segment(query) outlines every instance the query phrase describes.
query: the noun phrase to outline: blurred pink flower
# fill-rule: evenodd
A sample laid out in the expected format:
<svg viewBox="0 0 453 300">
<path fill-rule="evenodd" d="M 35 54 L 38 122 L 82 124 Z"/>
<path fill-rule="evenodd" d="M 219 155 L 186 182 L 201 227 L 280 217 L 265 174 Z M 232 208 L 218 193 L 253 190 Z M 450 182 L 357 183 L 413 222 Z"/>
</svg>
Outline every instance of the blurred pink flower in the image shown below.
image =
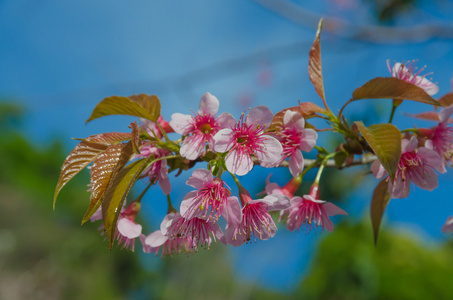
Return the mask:
<svg viewBox="0 0 453 300">
<path fill-rule="evenodd" d="M 403 62 L 401 63 L 397 62 L 392 67 L 389 60 L 387 60 L 387 65 L 389 70 L 393 77 L 400 79 L 412 84 L 416 85 L 421 88 L 424 89 L 427 94 L 432 95 L 436 94 L 439 90 L 438 86 L 425 77 L 430 74 L 420 75 L 420 73 L 424 70 L 425 66 L 417 71 L 417 68 L 415 67 L 416 61 L 414 60 L 407 63 Z"/>
<path fill-rule="evenodd" d="M 234 118 L 228 113 L 222 113 L 219 117 L 215 117 L 218 111 L 219 106 L 219 102 L 217 98 L 209 93 L 205 93 L 201 98 L 199 108 L 196 115 L 186 115 L 178 113 L 174 113 L 171 117 L 170 125 L 174 130 L 176 132 L 187 137 L 183 140 L 180 151 L 180 155 L 190 160 L 195 160 L 204 152 L 206 143 L 210 143 L 210 148 L 212 148 L 213 136 L 221 129 L 227 127 L 235 122 Z"/>
<path fill-rule="evenodd" d="M 453 231 L 453 216 L 449 216 L 451 217 L 448 217 L 442 228 L 442 231 L 445 233 L 452 233 Z"/>
<path fill-rule="evenodd" d="M 251 110 L 245 119 L 243 113 L 239 121 L 231 128 L 226 128 L 219 131 L 214 137 L 214 142 L 213 149 L 217 152 L 224 153 L 229 151 L 225 159 L 225 163 L 228 171 L 238 175 L 246 175 L 253 167 L 253 161 L 251 155 L 255 156 L 261 161 L 263 165 L 270 166 L 275 166 L 280 160 L 283 149 L 279 141 L 270 135 L 264 134 L 264 130 L 269 126 L 273 118 L 273 114 L 267 106 L 257 106 Z"/>
<path fill-rule="evenodd" d="M 412 137 L 410 141 L 406 139 L 402 139 L 401 156 L 396 173 L 394 182 L 389 181 L 389 191 L 392 198 L 404 198 L 408 196 L 410 191 L 411 182 L 423 189 L 431 191 L 435 189 L 438 185 L 437 175 L 434 170 L 444 174 L 446 171 L 443 162 L 437 153 L 430 149 L 423 147 L 417 148 L 418 144 L 418 141 L 416 137 Z M 371 170 L 376 178 L 382 178 L 388 174 L 378 160 L 375 160 L 371 166 Z"/>
</svg>

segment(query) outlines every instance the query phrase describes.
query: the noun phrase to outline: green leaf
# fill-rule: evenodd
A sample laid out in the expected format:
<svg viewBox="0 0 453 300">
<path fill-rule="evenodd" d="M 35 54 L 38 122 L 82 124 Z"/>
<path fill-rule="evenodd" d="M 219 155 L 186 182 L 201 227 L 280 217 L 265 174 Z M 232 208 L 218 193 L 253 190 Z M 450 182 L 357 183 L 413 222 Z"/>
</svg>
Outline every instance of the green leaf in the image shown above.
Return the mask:
<svg viewBox="0 0 453 300">
<path fill-rule="evenodd" d="M 309 59 L 308 72 L 310 80 L 313 84 L 317 93 L 322 99 L 327 110 L 328 108 L 325 99 L 325 95 L 324 90 L 322 69 L 321 52 L 320 38 L 323 25 L 323 19 L 321 19 L 318 24 L 318 26 L 315 38 L 309 53 Z"/>
<path fill-rule="evenodd" d="M 374 152 L 389 175 L 393 182 L 401 155 L 401 132 L 393 124 L 380 124 L 372 125 L 367 128 L 361 121 L 355 122 L 360 132 Z"/>
<path fill-rule="evenodd" d="M 150 158 L 138 160 L 128 165 L 118 172 L 114 178 L 110 182 L 105 193 L 102 203 L 102 214 L 107 237 L 108 237 L 110 249 L 112 249 L 118 218 L 125 200 L 134 183 L 138 180 L 141 174 L 145 169 L 151 163 L 153 158 L 149 157 Z"/>
<path fill-rule="evenodd" d="M 352 101 L 363 99 L 386 99 L 409 100 L 439 106 L 442 105 L 429 95 L 421 88 L 415 85 L 400 79 L 391 77 L 378 77 L 369 81 L 354 91 Z"/>
<path fill-rule="evenodd" d="M 376 245 L 377 243 L 378 235 L 382 218 L 386 208 L 391 198 L 388 189 L 388 183 L 386 179 L 380 181 L 373 193 L 370 211 L 373 230 L 374 236 L 374 241 Z"/>
<path fill-rule="evenodd" d="M 140 117 L 156 122 L 160 114 L 161 105 L 158 97 L 154 95 L 139 94 L 127 97 L 115 96 L 108 97 L 104 99 L 96 106 L 87 122 L 108 115 L 128 115 Z"/>
<path fill-rule="evenodd" d="M 90 204 L 85 215 L 82 220 L 82 224 L 89 220 L 102 203 L 102 199 L 112 177 L 122 169 L 129 161 L 133 153 L 133 147 L 131 141 L 125 144 L 112 145 L 105 151 L 96 157 L 91 168 L 90 190 L 91 190 Z"/>
</svg>

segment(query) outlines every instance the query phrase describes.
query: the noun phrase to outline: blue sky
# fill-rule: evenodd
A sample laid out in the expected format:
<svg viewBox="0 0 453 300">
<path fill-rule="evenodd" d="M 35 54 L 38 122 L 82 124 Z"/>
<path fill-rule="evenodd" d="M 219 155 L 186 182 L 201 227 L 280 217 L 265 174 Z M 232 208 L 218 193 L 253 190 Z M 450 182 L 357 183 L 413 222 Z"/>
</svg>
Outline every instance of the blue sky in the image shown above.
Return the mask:
<svg viewBox="0 0 453 300">
<path fill-rule="evenodd" d="M 248 106 L 266 104 L 275 112 L 301 101 L 311 101 L 322 105 L 307 76 L 308 51 L 315 35 L 315 27 L 302 27 L 266 9 L 252 1 L 187 1 L 176 4 L 168 1 L 85 1 L 60 1 L 50 0 L 35 2 L 17 0 L 0 2 L 0 96 L 4 99 L 14 99 L 29 108 L 25 129 L 35 143 L 44 143 L 57 136 L 66 138 L 68 151 L 76 144 L 69 137 L 83 137 L 100 132 L 123 131 L 132 119 L 127 117 L 109 117 L 83 125 L 96 104 L 105 97 L 112 95 L 157 94 L 162 102 L 162 114 L 168 120 L 173 112 L 187 113 L 197 109 L 200 97 L 208 90 L 221 101 L 220 111 L 228 111 L 237 117 Z M 419 59 L 419 66 L 427 65 L 427 70 L 439 85 L 441 95 L 452 90 L 453 40 L 436 38 L 416 43 L 403 44 L 399 43 L 375 44 L 345 39 L 324 32 L 322 40 L 323 66 L 327 101 L 335 112 L 350 98 L 354 89 L 375 76 L 387 76 L 386 59 L 399 60 Z M 309 253 L 315 249 L 316 236 L 292 233 L 281 230 L 274 239 L 232 250 L 231 258 L 237 272 L 245 279 L 265 284 L 270 287 L 286 289 L 294 286 L 308 262 Z M 452 187 L 451 174 L 440 176 L 440 187 L 432 193 L 416 189 L 409 198 L 392 201 L 387 213 L 387 225 L 403 225 L 422 234 L 428 239 L 441 240 L 445 239 L 439 228 L 453 211 L 450 193 Z M 432 1 L 422 1 L 420 8 L 396 22 L 403 25 L 451 21 L 452 2 L 446 1 L 432 5 Z M 373 23 L 370 7 L 361 6 L 349 11 L 342 10 L 331 1 L 308 2 L 292 1 L 320 14 L 338 16 L 362 24 Z M 353 216 L 360 216 L 367 211 L 375 180 L 370 179 L 358 190 L 347 207 Z M 376 110 L 388 111 L 391 102 L 374 101 L 353 103 L 346 111 L 346 115 L 365 113 L 374 115 Z M 398 111 L 396 125 L 412 128 L 414 120 L 403 116 L 403 112 L 417 113 L 429 108 L 421 104 L 405 102 Z M 157 221 L 150 222 L 157 227 L 166 209 L 146 207 L 146 211 Z M 269 172 L 256 169 L 244 185 L 253 184 L 256 178 L 264 179 Z M 173 197 L 181 197 L 190 189 L 183 187 Z M 259 79 L 270 75 L 269 85 Z M 416 122 L 422 127 L 429 123 Z M 263 266 L 262 261 L 273 262 Z M 184 177 L 177 180 L 182 185 Z M 156 190 L 150 196 L 159 195 Z"/>
</svg>

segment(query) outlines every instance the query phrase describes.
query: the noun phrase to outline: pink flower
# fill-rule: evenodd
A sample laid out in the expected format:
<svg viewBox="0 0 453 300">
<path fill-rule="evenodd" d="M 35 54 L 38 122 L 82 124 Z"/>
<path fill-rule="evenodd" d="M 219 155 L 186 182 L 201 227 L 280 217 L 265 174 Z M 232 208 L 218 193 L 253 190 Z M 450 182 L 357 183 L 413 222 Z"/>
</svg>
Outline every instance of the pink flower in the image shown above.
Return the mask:
<svg viewBox="0 0 453 300">
<path fill-rule="evenodd" d="M 222 214 L 227 214 L 229 210 L 227 208 L 229 202 L 228 199 L 231 194 L 229 190 L 224 187 L 224 182 L 219 178 L 214 178 L 211 172 L 205 169 L 196 169 L 186 183 L 198 190 L 189 192 L 184 198 L 181 204 L 181 215 L 185 218 L 189 220 L 195 217 L 206 219 L 214 219 L 216 222 Z"/>
<path fill-rule="evenodd" d="M 238 215 L 231 214 L 232 217 L 227 221 L 227 225 L 225 230 L 226 234 L 227 242 L 236 247 L 252 240 L 252 234 L 256 243 L 257 238 L 261 240 L 266 240 L 275 235 L 277 228 L 269 212 L 271 211 L 284 209 L 288 207 L 290 203 L 287 196 L 275 194 L 266 196 L 262 199 L 256 200 L 252 200 L 250 194 L 244 189 L 239 193 L 244 204 L 242 210 Z M 234 202 L 238 203 L 237 197 L 231 197 Z"/>
<path fill-rule="evenodd" d="M 226 245 L 225 237 L 221 229 L 217 223 L 211 220 L 208 220 L 195 217 L 189 220 L 185 218 L 178 214 L 172 219 L 167 222 L 166 226 L 167 230 L 164 235 L 168 237 L 171 240 L 179 238 L 188 238 L 193 241 L 194 248 L 197 250 L 200 243 L 204 248 L 210 249 L 209 248 L 212 242 L 213 241 L 219 240 Z"/>
<path fill-rule="evenodd" d="M 167 161 L 164 159 L 155 162 L 146 169 L 143 173 L 142 177 L 148 177 L 150 181 L 154 184 L 158 182 L 164 194 L 166 195 L 170 194 L 171 190 L 171 186 L 168 177 Z M 135 158 L 147 158 L 153 155 L 155 159 L 156 158 L 164 157 L 170 154 L 170 152 L 156 147 L 152 143 L 143 145 L 140 149 L 140 154 L 135 156 Z"/>
<path fill-rule="evenodd" d="M 228 126 L 234 122 L 234 118 L 229 113 L 222 113 L 219 117 L 215 117 L 218 111 L 219 103 L 218 99 L 209 93 L 205 93 L 201 99 L 198 111 L 196 115 L 185 115 L 178 113 L 173 114 L 171 118 L 170 125 L 174 130 L 176 132 L 187 137 L 183 140 L 180 151 L 180 155 L 190 160 L 195 160 L 204 152 L 206 143 L 212 144 L 213 140 L 213 137 L 219 130 Z"/>
<path fill-rule="evenodd" d="M 140 237 L 142 232 L 142 225 L 138 224 L 134 222 L 136 216 L 140 209 L 140 203 L 134 201 L 127 207 L 122 209 L 117 222 L 117 229 L 114 236 L 114 240 L 118 240 L 118 245 L 131 251 L 134 251 L 135 245 L 135 238 Z M 97 211 L 93 215 L 90 219 L 92 223 L 93 222 L 102 219 L 102 209 L 100 206 Z M 105 231 L 104 230 L 105 228 L 103 224 L 97 229 L 102 232 L 101 235 L 104 235 Z"/>
<path fill-rule="evenodd" d="M 453 128 L 449 127 L 450 116 L 453 112 L 453 105 L 448 106 L 440 111 L 439 116 L 440 123 L 435 127 L 431 129 L 420 129 L 427 138 L 426 147 L 434 150 L 443 159 L 444 167 L 446 163 L 452 163 L 453 155 Z"/>
<path fill-rule="evenodd" d="M 334 226 L 329 217 L 341 214 L 342 215 L 347 215 L 346 212 L 332 203 L 321 200 L 319 200 L 319 193 L 317 186 L 313 186 L 309 195 L 304 195 L 302 198 L 297 196 L 291 199 L 291 206 L 285 210 L 281 212 L 281 216 L 288 214 L 287 221 L 287 226 L 288 230 L 293 231 L 297 228 L 299 232 L 302 226 L 303 230 L 307 229 L 309 233 L 315 226 L 317 231 L 318 227 L 321 227 L 321 231 L 325 229 L 330 232 L 334 231 Z"/>
<path fill-rule="evenodd" d="M 416 61 L 414 60 L 407 64 L 403 63 L 395 63 L 392 68 L 389 61 L 391 60 L 387 60 L 387 65 L 389 70 L 393 77 L 400 79 L 412 84 L 416 85 L 421 88 L 424 89 L 427 94 L 432 95 L 436 94 L 439 90 L 438 86 L 429 80 L 424 77 L 430 74 L 420 75 L 420 73 L 425 69 L 423 68 L 417 71 L 417 69 L 415 66 Z"/>
<path fill-rule="evenodd" d="M 214 142 L 213 149 L 217 152 L 224 153 L 229 151 L 225 159 L 225 163 L 228 171 L 238 175 L 246 175 L 253 167 L 253 161 L 251 155 L 256 156 L 264 166 L 275 166 L 280 160 L 283 149 L 279 141 L 270 135 L 264 134 L 264 130 L 270 125 L 273 115 L 269 108 L 265 106 L 257 106 L 251 110 L 245 119 L 243 114 L 238 122 L 231 128 L 226 128 L 219 131 L 214 137 Z"/>
<path fill-rule="evenodd" d="M 284 115 L 282 130 L 276 133 L 278 139 L 281 143 L 283 147 L 282 157 L 282 161 L 289 157 L 289 170 L 294 178 L 302 172 L 304 165 L 304 160 L 301 151 L 310 152 L 316 144 L 317 134 L 313 129 L 305 129 L 305 121 L 302 115 L 298 112 L 287 110 Z"/>
<path fill-rule="evenodd" d="M 163 135 L 160 129 L 157 124 L 159 124 L 165 132 L 166 133 L 174 132 L 173 127 L 172 129 L 168 122 L 164 120 L 165 119 L 161 116 L 160 115 L 156 123 L 146 119 L 141 119 L 143 122 L 140 127 L 141 129 L 145 131 L 152 137 L 154 137 L 158 139 L 162 138 Z"/>
<path fill-rule="evenodd" d="M 265 194 L 269 195 L 274 194 L 286 195 L 290 198 L 292 198 L 302 182 L 302 178 L 294 177 L 283 187 L 280 187 L 277 183 L 271 182 L 270 181 L 271 173 L 266 180 L 265 190 Z"/>
<path fill-rule="evenodd" d="M 453 216 L 449 216 L 451 217 L 448 217 L 445 223 L 442 228 L 442 231 L 445 233 L 452 233 L 453 231 Z"/>
<path fill-rule="evenodd" d="M 439 155 L 434 151 L 424 147 L 417 148 L 418 142 L 416 137 L 412 137 L 410 141 L 406 139 L 402 139 L 402 152 L 396 173 L 394 182 L 389 181 L 389 191 L 392 198 L 404 198 L 409 195 L 411 182 L 423 189 L 431 191 L 438 186 L 438 181 L 437 176 L 434 170 L 442 173 L 446 172 L 445 168 Z M 376 178 L 382 178 L 388 174 L 377 159 L 371 166 L 371 170 Z"/>
<path fill-rule="evenodd" d="M 161 258 L 168 256 L 172 256 L 181 252 L 192 253 L 194 250 L 194 245 L 193 240 L 189 237 L 177 237 L 173 239 L 169 239 L 166 235 L 167 231 L 167 223 L 179 215 L 175 213 L 169 213 L 164 219 L 161 224 L 161 229 L 156 231 L 152 233 L 147 236 L 141 235 L 140 239 L 142 243 L 144 252 L 147 253 L 155 253 L 156 257 L 161 249 Z"/>
</svg>

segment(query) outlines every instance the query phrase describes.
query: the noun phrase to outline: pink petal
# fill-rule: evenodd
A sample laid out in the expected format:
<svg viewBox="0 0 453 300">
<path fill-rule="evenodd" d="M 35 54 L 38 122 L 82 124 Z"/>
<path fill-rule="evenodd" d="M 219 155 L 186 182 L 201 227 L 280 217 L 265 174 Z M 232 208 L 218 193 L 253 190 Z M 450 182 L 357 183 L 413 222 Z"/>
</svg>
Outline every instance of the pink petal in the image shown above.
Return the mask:
<svg viewBox="0 0 453 300">
<path fill-rule="evenodd" d="M 323 216 L 322 218 L 322 222 L 323 228 L 330 232 L 333 232 L 334 228 L 334 226 L 332 222 L 328 216 Z"/>
<path fill-rule="evenodd" d="M 145 243 L 146 237 L 145 235 L 141 234 L 139 237 L 140 241 L 142 244 L 143 252 L 146 253 L 155 253 L 157 249 L 150 246 Z"/>
<path fill-rule="evenodd" d="M 189 178 L 186 183 L 188 185 L 193 187 L 197 189 L 201 189 L 202 188 L 207 184 L 212 182 L 213 181 L 213 177 L 212 173 L 208 170 L 204 169 L 196 169 Z"/>
<path fill-rule="evenodd" d="M 445 173 L 446 171 L 443 161 L 439 155 L 434 151 L 430 149 L 424 147 L 420 147 L 417 151 L 417 154 L 423 158 L 424 162 L 424 163 L 433 168 L 437 171 L 441 173 Z"/>
<path fill-rule="evenodd" d="M 446 221 L 442 228 L 442 231 L 445 233 L 449 233 L 453 232 L 453 216 L 450 216 Z"/>
<path fill-rule="evenodd" d="M 323 207 L 327 215 L 327 216 L 344 215 L 348 215 L 345 211 L 334 204 L 330 202 L 325 202 L 327 203 L 323 204 Z"/>
<path fill-rule="evenodd" d="M 424 89 L 427 94 L 432 96 L 433 95 L 439 92 L 439 87 L 435 84 L 429 80 L 422 76 L 417 76 L 416 79 L 417 84 L 416 85 Z"/>
<path fill-rule="evenodd" d="M 190 115 L 186 115 L 179 113 L 175 113 L 171 116 L 171 120 L 169 123 L 170 125 L 176 133 L 183 135 L 187 135 L 187 131 L 189 127 L 192 120 L 192 116 Z"/>
<path fill-rule="evenodd" d="M 175 213 L 170 213 L 166 215 L 161 223 L 160 228 L 162 234 L 165 235 L 166 235 L 168 226 L 167 225 L 170 221 L 176 218 L 179 218 L 180 216 L 179 214 Z"/>
<path fill-rule="evenodd" d="M 186 138 L 183 142 L 181 146 L 180 151 L 181 156 L 190 160 L 194 160 L 198 158 L 205 150 L 205 141 L 206 141 L 203 135 L 201 134 L 195 134 L 191 136 Z"/>
<path fill-rule="evenodd" d="M 262 199 L 257 200 L 253 200 L 248 203 L 252 204 L 255 203 L 262 202 L 266 203 L 268 206 L 268 211 L 281 210 L 288 208 L 290 205 L 290 200 L 288 196 L 276 194 L 272 194 L 267 196 Z"/>
<path fill-rule="evenodd" d="M 240 176 L 244 175 L 251 171 L 254 165 L 250 155 L 246 154 L 239 154 L 238 151 L 234 150 L 228 153 L 225 159 L 225 163 L 227 168 L 230 172 Z"/>
<path fill-rule="evenodd" d="M 302 139 L 299 147 L 302 151 L 309 152 L 313 149 L 316 144 L 316 141 L 318 137 L 318 135 L 316 131 L 312 129 L 304 129 L 303 133 L 303 137 Z"/>
<path fill-rule="evenodd" d="M 416 137 L 414 135 L 410 140 L 410 141 L 406 139 L 402 139 L 402 143 L 401 150 L 402 153 L 411 152 L 416 150 L 418 145 L 418 141 Z"/>
<path fill-rule="evenodd" d="M 191 191 L 187 193 L 185 197 L 183 199 L 180 206 L 180 214 L 185 218 L 188 220 L 198 216 L 197 212 L 198 212 L 202 215 L 201 216 L 205 213 L 199 209 L 193 206 L 198 204 L 194 200 L 197 195 L 198 191 L 194 190 L 196 191 Z"/>
<path fill-rule="evenodd" d="M 283 125 L 286 127 L 292 127 L 294 126 L 299 131 L 304 130 L 305 125 L 305 121 L 302 115 L 298 112 L 287 110 L 284 115 L 283 120 Z"/>
<path fill-rule="evenodd" d="M 416 169 L 418 170 L 412 170 L 411 174 L 411 178 L 415 185 L 416 185 L 421 188 L 426 190 L 431 191 L 438 187 L 438 181 L 437 174 L 430 168 L 426 168 L 420 167 Z"/>
<path fill-rule="evenodd" d="M 245 243 L 245 239 L 242 235 L 238 235 L 238 237 L 236 238 L 234 238 L 234 234 L 236 227 L 233 227 L 227 224 L 226 228 L 225 229 L 225 234 L 227 243 L 232 245 L 235 247 L 241 246 L 241 245 Z"/>
<path fill-rule="evenodd" d="M 411 185 L 411 181 L 408 179 L 404 182 L 403 182 L 401 177 L 400 176 L 395 178 L 395 182 L 393 185 L 390 179 L 388 182 L 389 182 L 389 191 L 392 199 L 393 198 L 400 199 L 408 197 L 410 192 Z"/>
<path fill-rule="evenodd" d="M 376 159 L 372 164 L 370 168 L 374 176 L 379 179 L 387 175 L 387 172 L 383 167 L 378 159 Z"/>
<path fill-rule="evenodd" d="M 213 222 L 211 222 L 211 228 L 214 233 L 215 237 L 220 241 L 226 246 L 227 244 L 227 242 L 224 234 L 220 227 L 217 223 Z"/>
<path fill-rule="evenodd" d="M 216 97 L 211 94 L 207 92 L 202 97 L 200 101 L 199 109 L 198 110 L 198 114 L 201 115 L 208 114 L 213 115 L 217 114 L 219 106 L 219 101 Z"/>
<path fill-rule="evenodd" d="M 230 128 L 226 128 L 219 131 L 214 135 L 213 140 L 214 140 L 213 149 L 216 152 L 222 153 L 226 152 L 233 146 L 234 140 L 234 133 Z"/>
<path fill-rule="evenodd" d="M 301 152 L 302 151 L 296 150 L 292 156 L 290 157 L 289 164 L 289 169 L 292 176 L 295 177 L 299 175 L 302 171 L 304 166 L 304 159 Z"/>
<path fill-rule="evenodd" d="M 169 195 L 171 192 L 171 187 L 170 180 L 167 178 L 162 178 L 158 181 L 159 183 L 159 185 L 164 195 Z"/>
<path fill-rule="evenodd" d="M 249 125 L 255 125 L 265 129 L 269 126 L 272 121 L 273 117 L 273 113 L 272 112 L 267 106 L 261 105 L 260 106 L 254 107 L 249 113 L 246 118 L 246 124 Z"/>
<path fill-rule="evenodd" d="M 448 122 L 450 117 L 453 113 L 453 104 L 449 106 L 445 108 L 444 108 L 440 111 L 439 116 L 441 122 L 444 123 Z"/>
<path fill-rule="evenodd" d="M 161 231 L 159 230 L 156 231 L 148 235 L 145 239 L 145 244 L 153 248 L 162 246 L 168 239 L 169 238 L 164 235 L 163 235 Z"/>
<path fill-rule="evenodd" d="M 220 114 L 217 119 L 216 121 L 220 126 L 222 128 L 231 128 L 236 124 L 236 120 L 235 119 L 231 114 L 225 112 L 221 114 Z"/>
<path fill-rule="evenodd" d="M 268 135 L 262 135 L 263 140 L 260 144 L 260 149 L 254 150 L 255 155 L 263 164 L 265 166 L 276 164 L 281 161 L 281 155 L 283 151 L 283 148 L 280 142 L 275 138 Z"/>
<path fill-rule="evenodd" d="M 234 196 L 228 198 L 227 206 L 223 213 L 223 215 L 227 223 L 228 224 L 233 227 L 238 227 L 241 222 L 242 218 L 242 212 L 240 204 L 238 198 Z"/>
<path fill-rule="evenodd" d="M 139 237 L 142 231 L 142 226 L 127 218 L 122 218 L 118 221 L 117 226 L 118 230 L 120 234 L 130 239 L 135 239 L 133 238 Z"/>
</svg>

